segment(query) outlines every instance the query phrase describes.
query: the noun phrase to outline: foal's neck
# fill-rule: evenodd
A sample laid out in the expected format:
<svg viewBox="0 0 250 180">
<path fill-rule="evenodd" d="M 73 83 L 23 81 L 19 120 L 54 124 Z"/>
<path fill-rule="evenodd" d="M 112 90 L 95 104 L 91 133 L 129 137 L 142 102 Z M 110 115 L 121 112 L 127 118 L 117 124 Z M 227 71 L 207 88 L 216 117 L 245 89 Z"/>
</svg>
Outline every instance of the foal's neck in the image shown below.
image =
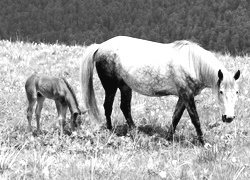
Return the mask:
<svg viewBox="0 0 250 180">
<path fill-rule="evenodd" d="M 66 94 L 66 95 L 65 99 L 68 105 L 69 109 L 72 114 L 75 113 L 80 113 L 79 106 L 78 108 L 78 103 L 75 98 L 73 94 L 72 96 L 72 93 L 68 90 Z"/>
<path fill-rule="evenodd" d="M 65 99 L 67 103 L 71 113 L 73 114 L 74 113 L 80 113 L 79 105 L 78 104 L 77 99 L 73 90 L 73 89 L 67 81 L 66 79 L 62 78 L 61 78 L 64 82 L 66 94 L 65 97 Z"/>
</svg>

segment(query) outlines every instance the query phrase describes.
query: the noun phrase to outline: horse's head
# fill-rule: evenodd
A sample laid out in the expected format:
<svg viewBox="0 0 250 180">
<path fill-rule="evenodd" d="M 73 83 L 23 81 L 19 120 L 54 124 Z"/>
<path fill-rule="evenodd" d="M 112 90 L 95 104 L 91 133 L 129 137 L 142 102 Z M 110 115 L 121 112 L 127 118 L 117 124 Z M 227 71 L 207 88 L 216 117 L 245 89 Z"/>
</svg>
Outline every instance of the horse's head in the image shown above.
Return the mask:
<svg viewBox="0 0 250 180">
<path fill-rule="evenodd" d="M 220 104 L 222 104 L 224 108 L 224 113 L 222 116 L 222 121 L 225 122 L 229 123 L 232 122 L 235 117 L 234 110 L 235 104 L 238 98 L 238 86 L 237 81 L 240 76 L 240 71 L 238 70 L 233 77 L 229 77 L 233 79 L 224 78 L 223 72 L 220 69 L 218 72 L 218 83 L 217 81 L 218 89 L 218 97 Z"/>
</svg>

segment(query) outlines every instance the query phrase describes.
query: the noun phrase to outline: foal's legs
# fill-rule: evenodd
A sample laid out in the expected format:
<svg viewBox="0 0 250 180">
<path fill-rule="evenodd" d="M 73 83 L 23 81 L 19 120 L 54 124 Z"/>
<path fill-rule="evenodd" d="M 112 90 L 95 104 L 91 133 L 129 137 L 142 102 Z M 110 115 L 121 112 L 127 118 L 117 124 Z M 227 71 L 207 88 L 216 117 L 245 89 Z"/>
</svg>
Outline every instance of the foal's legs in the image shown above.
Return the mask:
<svg viewBox="0 0 250 180">
<path fill-rule="evenodd" d="M 119 87 L 121 94 L 121 101 L 120 108 L 122 111 L 126 119 L 129 126 L 129 128 L 131 128 L 135 127 L 135 125 L 132 119 L 131 112 L 131 106 L 132 92 L 131 88 L 123 82 L 123 83 L 120 84 Z"/>
<path fill-rule="evenodd" d="M 28 98 L 29 104 L 27 109 L 27 113 L 28 125 L 28 132 L 31 132 L 32 131 L 31 126 L 32 116 L 33 112 L 33 108 L 36 102 L 36 98 Z"/>
<path fill-rule="evenodd" d="M 37 129 L 38 132 L 40 132 L 40 121 L 41 111 L 43 107 L 43 102 L 44 104 L 45 97 L 44 97 L 39 94 L 38 93 L 37 99 L 37 103 L 35 112 L 36 114 Z"/>
<path fill-rule="evenodd" d="M 169 128 L 167 139 L 170 140 L 172 140 L 174 132 L 175 132 L 176 127 L 179 122 L 182 115 L 185 109 L 185 104 L 184 104 L 182 99 L 179 96 L 179 98 L 176 105 L 174 113 L 172 119 L 172 123 L 170 127 Z"/>
<path fill-rule="evenodd" d="M 61 134 L 60 134 L 62 137 L 64 130 L 64 129 L 66 122 L 66 116 L 68 107 L 66 103 L 62 103 L 62 112 L 61 110 L 62 117 L 60 125 L 61 129 Z"/>
<path fill-rule="evenodd" d="M 75 131 L 76 127 L 77 129 L 77 125 L 75 121 L 76 121 L 76 119 L 77 115 L 76 117 L 74 113 L 71 114 L 70 122 L 71 130 L 72 132 Z"/>
<path fill-rule="evenodd" d="M 61 103 L 57 100 L 55 100 L 56 107 L 58 115 L 58 119 L 60 117 L 61 113 Z"/>
<path fill-rule="evenodd" d="M 66 103 L 62 103 L 58 100 L 55 100 L 55 102 L 58 114 L 58 118 L 60 127 L 60 134 L 62 137 L 64 129 L 66 122 L 65 122 L 68 105 L 67 107 Z"/>
</svg>

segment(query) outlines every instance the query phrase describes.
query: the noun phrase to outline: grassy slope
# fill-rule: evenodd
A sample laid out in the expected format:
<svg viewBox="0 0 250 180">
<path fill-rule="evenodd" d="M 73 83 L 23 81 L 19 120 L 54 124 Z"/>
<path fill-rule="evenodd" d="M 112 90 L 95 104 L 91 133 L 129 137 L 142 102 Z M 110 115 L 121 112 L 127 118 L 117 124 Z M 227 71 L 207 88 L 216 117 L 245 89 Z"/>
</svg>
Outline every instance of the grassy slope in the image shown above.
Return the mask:
<svg viewBox="0 0 250 180">
<path fill-rule="evenodd" d="M 232 57 L 228 55 L 217 55 L 230 70 L 234 71 L 239 68 L 242 72 L 239 101 L 236 108 L 237 118 L 232 124 L 222 124 L 220 117 L 220 109 L 215 99 L 211 94 L 211 90 L 206 90 L 197 98 L 197 106 L 205 138 L 213 147 L 207 149 L 192 145 L 196 133 L 186 112 L 177 128 L 175 142 L 170 144 L 162 138 L 171 122 L 171 118 L 176 101 L 176 97 L 150 98 L 134 93 L 132 103 L 132 114 L 136 124 L 144 132 L 135 132 L 133 141 L 129 136 L 117 136 L 123 134 L 125 121 L 119 107 L 119 95 L 115 100 L 113 114 L 113 122 L 117 128 L 115 133 L 111 133 L 104 128 L 100 129 L 85 116 L 82 130 L 77 138 L 66 136 L 60 139 L 58 135 L 58 124 L 54 102 L 49 100 L 45 101 L 44 108 L 42 112 L 42 128 L 45 133 L 37 138 L 26 132 L 27 124 L 26 113 L 27 103 L 24 88 L 25 79 L 35 71 L 48 74 L 64 76 L 74 88 L 80 101 L 79 64 L 85 48 L 78 46 L 73 46 L 37 44 L 18 42 L 0 41 L 0 143 L 0 177 L 4 179 L 250 179 L 250 132 L 249 113 L 250 97 L 248 90 L 250 86 L 249 57 Z M 94 83 L 99 104 L 102 111 L 104 93 L 99 80 L 95 75 Z M 35 131 L 35 122 L 33 118 L 33 126 Z M 105 121 L 103 116 L 103 127 Z"/>
</svg>

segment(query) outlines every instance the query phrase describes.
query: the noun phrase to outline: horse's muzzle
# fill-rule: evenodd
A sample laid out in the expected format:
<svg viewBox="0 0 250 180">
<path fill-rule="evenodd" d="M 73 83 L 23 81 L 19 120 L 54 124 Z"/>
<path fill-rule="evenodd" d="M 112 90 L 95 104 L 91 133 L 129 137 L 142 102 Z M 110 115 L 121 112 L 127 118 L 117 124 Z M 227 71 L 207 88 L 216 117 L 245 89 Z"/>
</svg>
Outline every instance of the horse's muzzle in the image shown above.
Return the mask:
<svg viewBox="0 0 250 180">
<path fill-rule="evenodd" d="M 227 123 L 231 123 L 235 117 L 235 116 L 228 117 L 227 115 L 222 115 L 222 121 Z"/>
</svg>

